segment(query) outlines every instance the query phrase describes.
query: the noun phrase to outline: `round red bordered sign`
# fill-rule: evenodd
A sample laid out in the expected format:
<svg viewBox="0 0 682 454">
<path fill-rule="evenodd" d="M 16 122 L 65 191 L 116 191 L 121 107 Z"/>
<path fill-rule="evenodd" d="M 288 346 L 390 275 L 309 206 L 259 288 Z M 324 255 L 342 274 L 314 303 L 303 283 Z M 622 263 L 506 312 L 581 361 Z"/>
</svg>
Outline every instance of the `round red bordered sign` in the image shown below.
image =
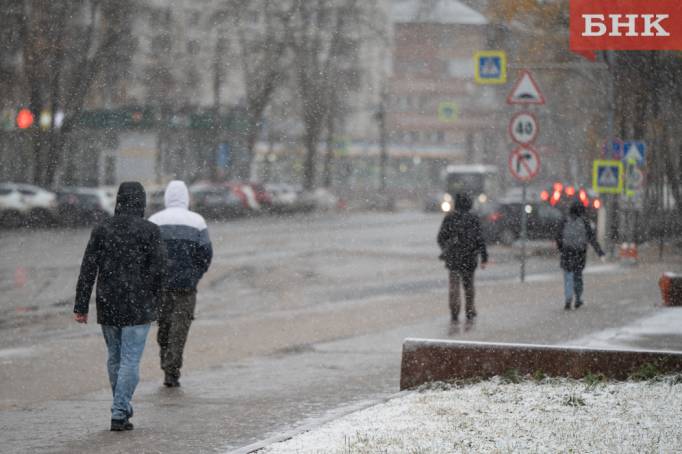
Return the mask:
<svg viewBox="0 0 682 454">
<path fill-rule="evenodd" d="M 528 112 L 518 112 L 511 119 L 508 128 L 509 135 L 513 141 L 521 145 L 526 145 L 531 144 L 536 140 L 539 130 L 538 122 L 535 116 Z"/>
<path fill-rule="evenodd" d="M 517 179 L 524 182 L 530 181 L 539 173 L 540 167 L 540 158 L 538 153 L 532 146 L 524 145 L 525 146 L 520 146 L 510 153 L 508 164 L 511 174 Z"/>
</svg>

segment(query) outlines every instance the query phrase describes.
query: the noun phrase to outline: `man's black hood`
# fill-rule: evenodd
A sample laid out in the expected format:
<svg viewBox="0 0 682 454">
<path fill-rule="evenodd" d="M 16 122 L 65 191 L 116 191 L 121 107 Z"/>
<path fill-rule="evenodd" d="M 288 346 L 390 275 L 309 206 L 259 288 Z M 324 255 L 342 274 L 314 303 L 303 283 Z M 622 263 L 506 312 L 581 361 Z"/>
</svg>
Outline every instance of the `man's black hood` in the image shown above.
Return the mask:
<svg viewBox="0 0 682 454">
<path fill-rule="evenodd" d="M 139 182 L 124 182 L 119 185 L 115 210 L 115 215 L 126 215 L 144 217 L 144 213 L 146 205 L 146 196 L 144 188 Z"/>
</svg>

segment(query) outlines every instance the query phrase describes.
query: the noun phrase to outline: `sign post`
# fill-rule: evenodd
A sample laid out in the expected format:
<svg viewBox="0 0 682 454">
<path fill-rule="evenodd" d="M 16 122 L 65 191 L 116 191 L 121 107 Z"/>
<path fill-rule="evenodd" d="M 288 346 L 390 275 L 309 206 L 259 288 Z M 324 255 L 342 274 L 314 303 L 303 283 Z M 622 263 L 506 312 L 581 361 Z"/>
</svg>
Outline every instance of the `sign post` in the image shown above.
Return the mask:
<svg viewBox="0 0 682 454">
<path fill-rule="evenodd" d="M 521 231 L 521 255 L 520 278 L 521 282 L 525 282 L 526 250 L 528 217 L 527 202 L 527 183 L 539 173 L 540 167 L 540 158 L 538 153 L 532 145 L 536 140 L 539 129 L 536 117 L 528 112 L 518 112 L 512 117 L 508 129 L 509 134 L 512 140 L 519 145 L 510 155 L 508 164 L 512 176 L 522 182 Z M 545 105 L 545 99 L 538 85 L 529 71 L 523 70 L 507 98 L 507 103 L 514 105 Z"/>
<path fill-rule="evenodd" d="M 528 212 L 526 207 L 527 201 L 527 183 L 537 175 L 540 169 L 540 159 L 538 154 L 532 146 L 522 146 L 517 147 L 510 155 L 509 160 L 509 168 L 512 175 L 517 179 L 522 182 L 521 243 L 521 257 L 520 278 L 521 282 L 525 282 L 526 249 L 527 233 Z"/>
</svg>

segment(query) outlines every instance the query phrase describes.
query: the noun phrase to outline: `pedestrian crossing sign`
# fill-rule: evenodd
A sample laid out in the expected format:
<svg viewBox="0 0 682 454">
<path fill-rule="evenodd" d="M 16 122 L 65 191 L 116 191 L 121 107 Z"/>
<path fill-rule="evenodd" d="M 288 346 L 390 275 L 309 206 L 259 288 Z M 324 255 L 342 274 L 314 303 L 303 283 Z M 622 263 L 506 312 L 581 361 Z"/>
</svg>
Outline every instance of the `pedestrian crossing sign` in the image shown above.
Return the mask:
<svg viewBox="0 0 682 454">
<path fill-rule="evenodd" d="M 595 160 L 593 164 L 593 189 L 598 193 L 605 193 L 620 194 L 623 190 L 623 177 L 624 171 L 622 161 L 616 160 Z"/>
<path fill-rule="evenodd" d="M 634 159 L 639 166 L 644 166 L 645 162 L 646 150 L 646 143 L 642 141 L 629 141 L 623 143 L 623 159 L 626 161 L 632 159 Z"/>
<path fill-rule="evenodd" d="M 475 66 L 475 81 L 479 84 L 503 84 L 507 82 L 507 59 L 505 51 L 479 51 L 474 54 Z"/>
</svg>

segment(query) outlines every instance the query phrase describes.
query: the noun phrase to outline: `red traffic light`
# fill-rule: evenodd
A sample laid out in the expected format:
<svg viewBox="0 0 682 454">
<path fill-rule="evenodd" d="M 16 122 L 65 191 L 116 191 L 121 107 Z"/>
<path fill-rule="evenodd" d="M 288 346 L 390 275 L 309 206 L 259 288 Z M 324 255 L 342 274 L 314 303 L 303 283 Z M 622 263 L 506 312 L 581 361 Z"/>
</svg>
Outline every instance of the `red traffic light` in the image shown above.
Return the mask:
<svg viewBox="0 0 682 454">
<path fill-rule="evenodd" d="M 16 119 L 16 123 L 19 129 L 26 129 L 30 127 L 34 122 L 34 117 L 31 111 L 27 108 L 22 108 L 18 113 Z"/>
</svg>

